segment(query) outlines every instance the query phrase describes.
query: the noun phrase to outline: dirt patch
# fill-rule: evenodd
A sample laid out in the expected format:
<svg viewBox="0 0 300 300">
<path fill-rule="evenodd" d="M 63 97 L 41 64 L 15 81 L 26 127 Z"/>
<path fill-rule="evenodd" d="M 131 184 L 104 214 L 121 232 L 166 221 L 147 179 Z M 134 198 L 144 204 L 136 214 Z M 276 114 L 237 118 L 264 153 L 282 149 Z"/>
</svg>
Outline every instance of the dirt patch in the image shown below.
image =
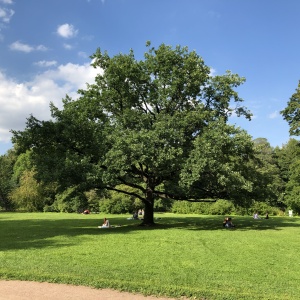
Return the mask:
<svg viewBox="0 0 300 300">
<path fill-rule="evenodd" d="M 70 300 L 94 300 L 98 299 L 103 300 L 110 300 L 114 299 L 119 300 L 176 300 L 171 298 L 160 298 L 152 296 L 145 296 L 138 294 L 134 294 L 107 289 L 95 289 L 87 287 L 61 284 L 33 282 L 29 281 L 0 281 L 0 299 L 3 300 Z"/>
</svg>

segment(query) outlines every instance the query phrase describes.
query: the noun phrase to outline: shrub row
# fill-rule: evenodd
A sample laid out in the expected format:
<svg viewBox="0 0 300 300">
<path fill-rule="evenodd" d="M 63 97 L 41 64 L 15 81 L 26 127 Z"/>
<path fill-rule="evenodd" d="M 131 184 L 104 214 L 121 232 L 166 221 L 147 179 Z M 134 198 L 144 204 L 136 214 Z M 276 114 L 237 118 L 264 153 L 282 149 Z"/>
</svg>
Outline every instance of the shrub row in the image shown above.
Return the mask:
<svg viewBox="0 0 300 300">
<path fill-rule="evenodd" d="M 256 211 L 262 216 L 268 212 L 270 216 L 271 215 L 281 215 L 285 213 L 278 208 L 269 206 L 268 204 L 260 202 L 254 202 L 249 208 L 245 208 L 237 205 L 234 205 L 233 202 L 226 200 L 219 200 L 212 203 L 201 203 L 182 201 L 175 201 L 172 206 L 171 212 L 175 213 L 186 214 L 193 214 L 216 215 L 253 215 Z"/>
<path fill-rule="evenodd" d="M 88 209 L 93 212 L 99 212 L 99 211 L 110 214 L 121 214 L 128 213 L 132 214 L 133 212 L 143 208 L 143 203 L 139 199 L 117 193 L 113 193 L 107 197 L 102 198 L 92 197 L 80 197 L 77 195 L 74 197 L 70 197 L 72 193 L 57 195 L 55 202 L 51 206 L 46 205 L 44 208 L 44 212 L 80 212 L 86 209 Z M 271 215 L 283 215 L 286 213 L 276 207 L 272 207 L 264 202 L 253 202 L 252 205 L 247 208 L 237 205 L 230 201 L 226 200 L 219 200 L 213 203 L 201 202 L 175 201 L 156 199 L 154 207 L 154 211 L 165 212 L 170 212 L 184 214 L 222 215 L 253 215 L 256 211 L 261 215 L 268 213 Z"/>
</svg>

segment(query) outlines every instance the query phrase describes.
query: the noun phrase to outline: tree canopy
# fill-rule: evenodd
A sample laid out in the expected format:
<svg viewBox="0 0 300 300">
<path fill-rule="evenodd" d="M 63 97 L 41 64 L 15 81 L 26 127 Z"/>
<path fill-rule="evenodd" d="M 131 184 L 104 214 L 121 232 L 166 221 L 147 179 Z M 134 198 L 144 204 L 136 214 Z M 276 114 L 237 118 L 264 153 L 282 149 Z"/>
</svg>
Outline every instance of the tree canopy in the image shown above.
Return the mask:
<svg viewBox="0 0 300 300">
<path fill-rule="evenodd" d="M 12 180 L 13 172 L 13 168 L 16 160 L 16 156 L 13 150 L 9 150 L 7 154 L 5 155 L 0 156 L 0 208 L 4 208 L 5 210 L 9 210 L 13 208 L 13 206 L 9 199 L 9 194 L 13 189 L 15 186 L 13 178 Z"/>
<path fill-rule="evenodd" d="M 79 191 L 107 189 L 131 195 L 141 200 L 145 207 L 144 224 L 153 225 L 153 207 L 155 199 L 160 198 L 193 201 L 214 201 L 219 198 L 239 201 L 241 194 L 251 193 L 253 184 L 250 179 L 254 174 L 247 163 L 253 155 L 253 144 L 250 137 L 245 131 L 228 124 L 228 117 L 233 114 L 251 119 L 251 113 L 242 105 L 243 101 L 234 90 L 246 80 L 228 71 L 222 76 L 212 76 L 209 68 L 195 51 L 189 51 L 187 47 L 178 46 L 174 48 L 163 44 L 156 48 L 147 43 L 148 50 L 142 60 L 136 60 L 132 49 L 128 54 L 119 54 L 112 57 L 98 49 L 92 57 L 93 61 L 92 65 L 99 70 L 94 83 L 79 91 L 79 98 L 74 100 L 67 96 L 63 101 L 62 111 L 50 103 L 52 118 L 50 121 L 38 120 L 33 115 L 29 117 L 24 131 L 13 131 L 13 141 L 19 153 L 31 149 L 31 158 L 34 162 L 37 180 L 45 182 L 56 182 L 59 190 L 74 186 Z"/>
<path fill-rule="evenodd" d="M 284 178 L 287 182 L 285 196 L 283 197 L 288 207 L 293 209 L 297 212 L 300 212 L 300 203 L 299 199 L 300 195 L 299 182 L 300 167 L 299 154 L 299 141 L 292 139 L 286 146 L 286 151 L 282 151 L 282 155 L 279 157 L 282 164 L 282 168 L 284 173 Z M 284 118 L 288 123 L 290 128 L 289 131 L 290 135 L 299 136 L 300 134 L 300 80 L 295 92 L 291 97 L 287 104 L 287 106 L 284 110 L 280 111 Z"/>
<path fill-rule="evenodd" d="M 291 97 L 287 104 L 287 106 L 284 110 L 280 111 L 284 118 L 288 123 L 290 127 L 290 135 L 294 135 L 296 136 L 300 135 L 300 82 L 299 80 L 298 85 L 298 86 L 295 92 Z"/>
</svg>

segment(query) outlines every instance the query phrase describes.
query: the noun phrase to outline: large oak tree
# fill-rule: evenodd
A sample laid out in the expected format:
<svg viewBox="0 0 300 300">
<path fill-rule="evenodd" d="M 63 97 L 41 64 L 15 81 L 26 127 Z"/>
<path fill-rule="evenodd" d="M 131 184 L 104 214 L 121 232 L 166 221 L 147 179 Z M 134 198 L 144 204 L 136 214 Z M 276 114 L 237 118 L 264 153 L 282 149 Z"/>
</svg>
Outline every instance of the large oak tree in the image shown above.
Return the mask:
<svg viewBox="0 0 300 300">
<path fill-rule="evenodd" d="M 13 140 L 20 152 L 31 149 L 39 180 L 57 182 L 62 190 L 73 185 L 82 190 L 97 189 L 107 189 L 129 194 L 141 199 L 145 206 L 144 224 L 149 225 L 154 224 L 153 215 L 154 200 L 160 197 L 179 200 L 196 201 L 214 201 L 219 198 L 239 201 L 241 197 L 252 190 L 251 177 L 254 173 L 247 168 L 247 162 L 253 153 L 251 137 L 245 131 L 228 124 L 228 117 L 233 113 L 250 119 L 251 115 L 247 109 L 241 105 L 243 101 L 234 89 L 246 80 L 230 72 L 220 76 L 212 76 L 209 68 L 195 51 L 190 51 L 185 47 L 178 46 L 174 48 L 163 44 L 156 48 L 147 43 L 148 50 L 142 60 L 136 60 L 133 51 L 111 57 L 100 49 L 92 56 L 93 66 L 99 70 L 94 84 L 89 84 L 85 90 L 79 90 L 79 99 L 73 100 L 67 96 L 63 101 L 64 106 L 62 111 L 50 104 L 53 120 L 47 121 L 38 120 L 32 116 L 27 121 L 27 126 L 24 131 L 14 132 Z M 121 189 L 123 185 L 131 188 Z"/>
</svg>

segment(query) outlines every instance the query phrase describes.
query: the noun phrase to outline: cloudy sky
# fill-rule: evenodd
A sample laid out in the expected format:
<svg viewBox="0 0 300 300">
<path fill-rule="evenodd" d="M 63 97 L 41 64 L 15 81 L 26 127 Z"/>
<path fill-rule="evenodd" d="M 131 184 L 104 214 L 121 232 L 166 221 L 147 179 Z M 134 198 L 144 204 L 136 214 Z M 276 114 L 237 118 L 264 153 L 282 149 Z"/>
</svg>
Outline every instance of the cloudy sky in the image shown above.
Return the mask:
<svg viewBox="0 0 300 300">
<path fill-rule="evenodd" d="M 251 122 L 238 118 L 232 118 L 231 122 L 247 130 L 253 138 L 265 137 L 273 147 L 283 145 L 289 140 L 288 126 L 279 113 L 285 106 L 297 87 L 300 76 L 299 34 L 300 22 L 300 0 L 129 0 L 0 0 L 0 156 L 12 147 L 10 129 L 23 130 L 28 115 L 32 114 L 39 119 L 50 119 L 49 105 L 51 101 L 61 108 L 61 99 L 67 94 L 75 98 L 78 88 L 84 88 L 86 83 L 92 83 L 96 72 L 90 65 L 90 56 L 99 47 L 112 55 L 119 53 L 128 53 L 132 47 L 137 59 L 143 59 L 146 41 L 150 40 L 155 47 L 161 44 L 188 46 L 190 50 L 195 50 L 214 71 L 218 75 L 224 74 L 227 69 L 246 78 L 246 83 L 237 90 L 254 116 Z"/>
</svg>

